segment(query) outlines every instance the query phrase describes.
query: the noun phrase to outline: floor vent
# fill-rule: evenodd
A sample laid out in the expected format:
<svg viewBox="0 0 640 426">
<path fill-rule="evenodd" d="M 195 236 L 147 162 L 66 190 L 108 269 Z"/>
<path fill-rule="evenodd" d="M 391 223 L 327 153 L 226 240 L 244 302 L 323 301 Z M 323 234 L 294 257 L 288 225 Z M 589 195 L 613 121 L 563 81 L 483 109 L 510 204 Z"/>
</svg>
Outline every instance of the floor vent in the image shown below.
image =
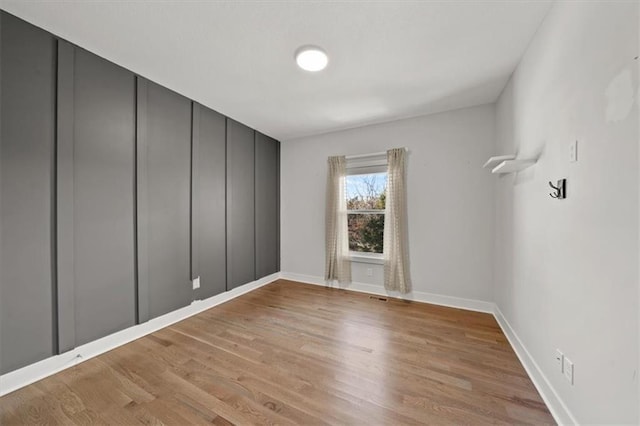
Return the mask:
<svg viewBox="0 0 640 426">
<path fill-rule="evenodd" d="M 380 301 L 387 302 L 388 299 L 384 297 L 374 296 L 369 296 L 370 299 L 372 299 Z"/>
</svg>

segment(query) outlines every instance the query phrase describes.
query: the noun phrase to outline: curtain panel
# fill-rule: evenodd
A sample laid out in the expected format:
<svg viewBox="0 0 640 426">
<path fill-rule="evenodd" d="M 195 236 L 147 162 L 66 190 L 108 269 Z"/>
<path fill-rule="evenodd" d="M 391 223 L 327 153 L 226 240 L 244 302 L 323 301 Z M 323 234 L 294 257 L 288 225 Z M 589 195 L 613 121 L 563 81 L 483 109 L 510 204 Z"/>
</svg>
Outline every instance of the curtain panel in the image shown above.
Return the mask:
<svg viewBox="0 0 640 426">
<path fill-rule="evenodd" d="M 411 292 L 411 283 L 409 267 L 408 230 L 406 175 L 406 150 L 402 148 L 387 150 L 388 168 L 387 196 L 385 212 L 384 237 L 383 249 L 384 255 L 384 283 L 387 290 L 396 291 L 403 293 Z"/>
<path fill-rule="evenodd" d="M 346 160 L 344 156 L 334 156 L 328 158 L 328 171 L 326 201 L 326 226 L 325 230 L 326 250 L 325 281 L 337 281 L 341 283 L 351 283 L 351 264 L 349 256 L 346 192 Z"/>
</svg>

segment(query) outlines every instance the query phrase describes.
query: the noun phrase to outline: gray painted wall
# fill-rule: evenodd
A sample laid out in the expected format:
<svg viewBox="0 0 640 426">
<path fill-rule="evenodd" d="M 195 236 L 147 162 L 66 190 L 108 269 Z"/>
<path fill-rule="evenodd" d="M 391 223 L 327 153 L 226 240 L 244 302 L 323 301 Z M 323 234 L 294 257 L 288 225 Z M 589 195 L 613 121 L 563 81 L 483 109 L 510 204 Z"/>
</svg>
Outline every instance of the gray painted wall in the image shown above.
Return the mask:
<svg viewBox="0 0 640 426">
<path fill-rule="evenodd" d="M 55 296 L 54 267 L 52 256 L 53 232 L 54 161 L 55 61 L 56 42 L 50 34 L 3 13 L 0 17 L 1 54 L 0 101 L 1 105 L 0 182 L 0 372 L 4 373 L 52 355 L 55 350 L 55 314 L 53 300 Z"/>
<path fill-rule="evenodd" d="M 231 119 L 227 119 L 227 265 L 227 291 L 245 283 L 255 280 L 255 230 L 254 214 L 255 210 L 254 187 L 254 131 L 246 126 Z"/>
<path fill-rule="evenodd" d="M 75 290 L 75 345 L 91 341 L 135 324 L 135 267 L 134 240 L 135 102 L 135 75 L 82 49 L 76 49 L 74 71 L 74 201 L 74 252 Z"/>
<path fill-rule="evenodd" d="M 255 280 L 257 260 L 262 272 L 274 271 L 273 253 L 277 253 L 278 195 L 279 142 L 261 136 L 260 158 L 255 158 L 254 130 L 221 115 L 1 11 L 0 118 L 0 372 L 5 373 L 187 305 L 194 299 L 202 299 Z M 262 204 L 267 214 L 256 222 L 255 203 Z M 192 290 L 191 277 L 201 276 L 201 289 Z M 254 191 L 257 182 L 260 195 Z"/>
<path fill-rule="evenodd" d="M 255 200 L 256 264 L 256 278 L 260 278 L 279 271 L 279 240 L 280 236 L 279 221 L 279 142 L 256 131 L 255 146 Z"/>
<path fill-rule="evenodd" d="M 147 168 L 147 178 L 146 199 L 140 199 L 138 203 L 146 203 L 147 218 L 148 282 L 149 318 L 153 318 L 189 304 L 192 300 L 192 289 L 190 279 L 190 221 L 191 155 L 191 102 L 186 98 L 161 86 L 148 82 L 146 96 L 145 139 Z"/>
<path fill-rule="evenodd" d="M 200 276 L 200 288 L 194 291 L 194 298 L 203 299 L 226 291 L 226 210 L 224 201 L 226 190 L 226 120 L 224 116 L 203 106 L 194 103 L 194 151 L 198 154 L 194 156 L 194 180 L 198 181 L 194 188 L 192 201 L 194 205 L 193 211 L 198 213 L 193 221 L 194 231 L 192 235 L 197 246 L 192 260 L 197 261 L 196 273 L 192 273 L 192 277 Z"/>
</svg>

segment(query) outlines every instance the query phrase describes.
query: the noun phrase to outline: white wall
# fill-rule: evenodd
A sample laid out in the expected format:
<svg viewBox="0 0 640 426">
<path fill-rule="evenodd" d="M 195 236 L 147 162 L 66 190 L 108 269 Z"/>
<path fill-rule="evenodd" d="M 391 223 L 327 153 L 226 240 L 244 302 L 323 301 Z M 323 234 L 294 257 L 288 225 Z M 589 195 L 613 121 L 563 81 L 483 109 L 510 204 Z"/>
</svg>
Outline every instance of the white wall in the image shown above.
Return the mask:
<svg viewBox="0 0 640 426">
<path fill-rule="evenodd" d="M 519 153 L 523 158 L 541 154 L 538 164 L 517 175 L 497 179 L 496 214 L 495 298 L 499 308 L 578 422 L 613 424 L 638 422 L 638 123 L 638 67 L 638 2 L 557 2 L 543 23 L 497 105 L 497 153 Z M 556 348 L 560 348 L 575 364 L 575 383 L 572 387 L 562 376 L 554 357 Z M 547 182 L 567 177 L 567 200 L 549 199 Z M 579 162 L 569 163 L 569 142 L 575 138 L 579 141 Z"/>
<path fill-rule="evenodd" d="M 282 144 L 281 173 L 282 271 L 317 277 L 324 277 L 324 229 L 327 158 L 332 155 L 348 155 L 378 152 L 397 147 L 408 147 L 408 198 L 411 268 L 414 291 L 488 301 L 492 300 L 493 258 L 494 177 L 481 166 L 493 152 L 494 136 L 494 105 L 481 106 L 288 141 Z M 383 286 L 382 266 L 353 263 L 353 281 Z M 373 268 L 373 277 L 366 276 L 365 268 Z"/>
</svg>

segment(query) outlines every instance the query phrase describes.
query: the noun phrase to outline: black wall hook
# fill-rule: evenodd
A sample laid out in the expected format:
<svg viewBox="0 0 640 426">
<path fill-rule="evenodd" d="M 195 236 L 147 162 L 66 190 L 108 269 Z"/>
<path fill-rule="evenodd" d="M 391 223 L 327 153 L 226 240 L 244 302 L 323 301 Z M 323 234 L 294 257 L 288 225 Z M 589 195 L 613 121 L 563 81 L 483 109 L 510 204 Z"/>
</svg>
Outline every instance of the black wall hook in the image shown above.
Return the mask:
<svg viewBox="0 0 640 426">
<path fill-rule="evenodd" d="M 561 199 L 565 199 L 566 197 L 566 179 L 561 179 L 557 181 L 557 186 L 554 186 L 551 181 L 548 182 L 549 186 L 555 190 L 555 192 L 549 194 L 551 198 Z"/>
</svg>

